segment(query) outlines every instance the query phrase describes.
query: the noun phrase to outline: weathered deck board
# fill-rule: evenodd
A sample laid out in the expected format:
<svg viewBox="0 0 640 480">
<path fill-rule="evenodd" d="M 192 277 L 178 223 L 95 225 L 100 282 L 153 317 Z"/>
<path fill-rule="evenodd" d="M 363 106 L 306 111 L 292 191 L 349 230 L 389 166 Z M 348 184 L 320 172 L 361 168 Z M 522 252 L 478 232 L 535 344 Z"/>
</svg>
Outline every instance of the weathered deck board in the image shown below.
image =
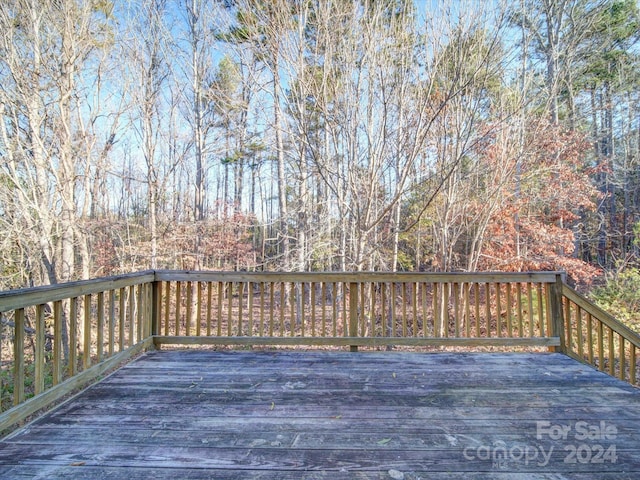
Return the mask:
<svg viewBox="0 0 640 480">
<path fill-rule="evenodd" d="M 640 390 L 558 354 L 517 354 L 286 352 L 223 351 L 151 351 L 54 411 L 0 442 L 0 478 L 141 479 L 390 479 L 532 479 L 619 480 L 640 478 Z M 554 439 L 547 433 L 538 434 L 537 421 L 570 428 L 566 439 Z M 592 429 L 593 438 L 578 438 L 579 425 Z M 594 431 L 602 425 L 616 429 L 606 437 Z M 599 451 L 616 454 L 597 458 Z"/>
</svg>

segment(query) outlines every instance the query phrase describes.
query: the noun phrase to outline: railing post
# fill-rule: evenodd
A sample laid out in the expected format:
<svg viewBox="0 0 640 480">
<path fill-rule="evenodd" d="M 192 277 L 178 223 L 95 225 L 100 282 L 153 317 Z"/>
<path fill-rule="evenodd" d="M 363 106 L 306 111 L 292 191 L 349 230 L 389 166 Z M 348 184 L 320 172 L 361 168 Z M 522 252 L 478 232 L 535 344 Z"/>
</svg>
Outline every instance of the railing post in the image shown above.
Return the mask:
<svg viewBox="0 0 640 480">
<path fill-rule="evenodd" d="M 24 309 L 20 308 L 20 309 L 15 310 L 14 358 L 14 382 L 13 389 L 14 405 L 18 405 L 25 400 L 25 390 L 24 386 L 25 374 L 24 336 L 25 318 Z"/>
<path fill-rule="evenodd" d="M 161 312 L 162 290 L 162 281 L 156 280 L 152 283 L 152 293 L 150 317 L 149 321 L 150 331 L 150 335 L 155 336 L 160 335 L 160 318 Z"/>
<path fill-rule="evenodd" d="M 349 337 L 357 337 L 358 323 L 358 284 L 353 282 L 349 284 Z M 358 352 L 358 346 L 356 345 L 350 345 L 350 352 Z"/>
<path fill-rule="evenodd" d="M 54 319 L 53 360 L 53 385 L 59 384 L 63 378 L 62 372 L 63 366 L 63 344 L 62 339 L 63 323 L 65 320 L 63 316 L 62 300 L 54 301 L 53 309 Z"/>
<path fill-rule="evenodd" d="M 563 309 L 563 298 L 562 294 L 563 284 L 563 274 L 557 274 L 555 282 L 550 289 L 551 296 L 550 300 L 551 310 L 550 334 L 555 337 L 559 337 L 560 341 L 560 347 L 551 347 L 551 351 L 557 352 L 566 353 L 565 332 Z"/>
</svg>

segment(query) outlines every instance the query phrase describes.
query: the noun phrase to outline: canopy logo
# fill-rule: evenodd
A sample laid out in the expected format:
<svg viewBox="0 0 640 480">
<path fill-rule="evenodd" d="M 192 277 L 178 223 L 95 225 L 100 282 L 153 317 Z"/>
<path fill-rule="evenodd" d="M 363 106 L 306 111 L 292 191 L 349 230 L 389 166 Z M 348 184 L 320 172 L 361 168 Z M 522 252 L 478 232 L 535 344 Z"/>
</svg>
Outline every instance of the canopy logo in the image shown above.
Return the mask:
<svg viewBox="0 0 640 480">
<path fill-rule="evenodd" d="M 509 446 L 504 441 L 498 440 L 489 445 L 482 445 L 474 447 L 466 447 L 463 452 L 465 459 L 470 460 L 491 461 L 494 468 L 505 468 L 516 463 L 545 467 L 552 462 L 590 464 L 617 463 L 616 445 L 612 442 L 617 439 L 618 431 L 616 426 L 605 421 L 594 423 L 579 421 L 572 423 L 563 423 L 553 424 L 548 421 L 536 421 L 536 439 L 540 442 L 535 444 L 517 444 Z"/>
</svg>

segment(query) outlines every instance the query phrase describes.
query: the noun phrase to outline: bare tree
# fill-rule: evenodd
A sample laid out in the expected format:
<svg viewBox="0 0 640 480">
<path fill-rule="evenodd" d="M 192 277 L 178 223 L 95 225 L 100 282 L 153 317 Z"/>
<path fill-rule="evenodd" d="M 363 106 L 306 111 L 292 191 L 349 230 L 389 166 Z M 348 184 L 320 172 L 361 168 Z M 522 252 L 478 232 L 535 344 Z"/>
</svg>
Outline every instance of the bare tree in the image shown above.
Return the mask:
<svg viewBox="0 0 640 480">
<path fill-rule="evenodd" d="M 193 217 L 196 222 L 206 219 L 207 199 L 207 178 L 209 167 L 207 162 L 210 151 L 209 135 L 213 124 L 213 106 L 207 95 L 208 87 L 212 80 L 215 37 L 212 32 L 217 29 L 216 24 L 219 14 L 218 3 L 213 0 L 179 0 L 179 6 L 184 22 L 184 29 L 178 29 L 181 33 L 175 40 L 179 52 L 174 59 L 174 69 L 176 73 L 176 80 L 183 87 L 187 81 L 190 89 L 184 89 L 185 100 L 188 107 L 183 113 L 191 128 L 191 144 L 195 174 L 194 182 Z"/>
<path fill-rule="evenodd" d="M 101 48 L 108 48 L 109 9 L 102 10 L 91 4 L 78 4 L 72 1 L 52 2 L 36 2 L 16 0 L 0 9 L 3 84 L 1 93 L 4 117 L 1 128 L 4 146 L 3 167 L 6 175 L 12 179 L 13 197 L 27 208 L 20 208 L 21 222 L 31 231 L 39 251 L 34 255 L 45 267 L 45 276 L 37 281 L 51 283 L 71 280 L 77 275 L 76 246 L 84 241 L 78 221 L 78 196 L 84 186 L 80 181 L 90 160 L 84 157 L 83 145 L 87 145 L 90 134 L 87 129 L 93 118 L 82 107 L 82 98 L 89 93 L 81 89 L 79 83 L 90 72 L 95 72 L 99 63 L 93 55 Z M 84 191 L 85 198 L 91 193 Z"/>
<path fill-rule="evenodd" d="M 160 151 L 160 142 L 167 137 L 167 124 L 163 109 L 162 98 L 170 71 L 167 59 L 169 48 L 166 39 L 168 35 L 164 23 L 166 0 L 142 0 L 135 8 L 137 21 L 132 24 L 132 40 L 127 46 L 127 56 L 132 74 L 136 81 L 131 89 L 134 111 L 134 123 L 136 134 L 140 138 L 142 153 L 146 166 L 146 186 L 147 190 L 150 243 L 150 268 L 158 268 L 159 203 L 164 194 L 164 188 L 168 179 L 171 167 L 164 169 L 159 164 L 161 151 L 167 152 L 166 146 Z"/>
</svg>

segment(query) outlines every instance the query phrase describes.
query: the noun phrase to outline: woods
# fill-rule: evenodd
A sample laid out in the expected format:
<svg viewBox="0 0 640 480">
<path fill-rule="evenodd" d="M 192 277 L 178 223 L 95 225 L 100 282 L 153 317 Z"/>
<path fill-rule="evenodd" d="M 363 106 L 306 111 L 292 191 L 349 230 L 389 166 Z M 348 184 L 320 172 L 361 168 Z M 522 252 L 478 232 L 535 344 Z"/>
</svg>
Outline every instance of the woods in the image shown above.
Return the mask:
<svg viewBox="0 0 640 480">
<path fill-rule="evenodd" d="M 584 286 L 638 265 L 637 225 L 640 218 L 640 94 L 638 47 L 640 14 L 635 0 L 520 0 L 513 2 L 374 0 L 6 0 L 0 8 L 0 172 L 1 289 L 55 283 L 147 268 L 289 271 L 389 271 L 566 270 L 574 283 Z"/>
</svg>

